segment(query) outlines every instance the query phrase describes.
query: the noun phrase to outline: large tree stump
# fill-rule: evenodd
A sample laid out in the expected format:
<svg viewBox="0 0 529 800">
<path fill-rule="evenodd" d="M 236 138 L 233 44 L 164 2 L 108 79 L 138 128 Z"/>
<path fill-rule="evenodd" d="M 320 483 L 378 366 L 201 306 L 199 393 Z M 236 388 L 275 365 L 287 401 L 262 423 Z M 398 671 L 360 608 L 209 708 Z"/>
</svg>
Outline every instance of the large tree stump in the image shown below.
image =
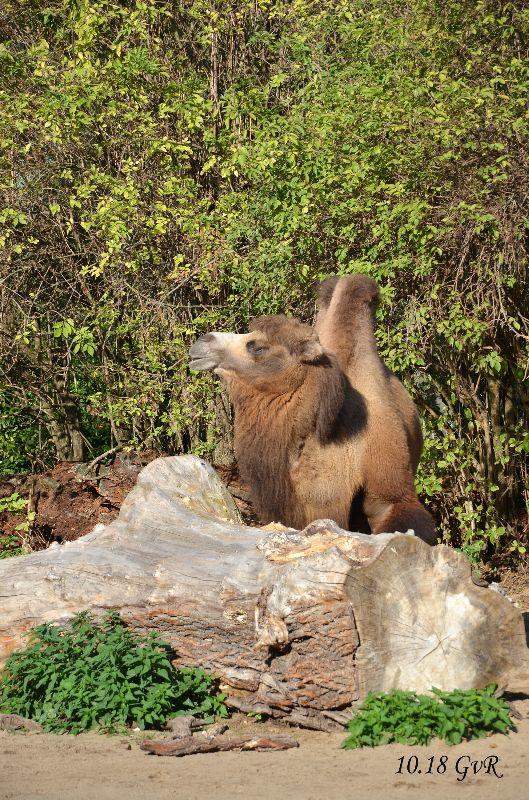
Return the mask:
<svg viewBox="0 0 529 800">
<path fill-rule="evenodd" d="M 529 657 L 521 615 L 508 600 L 495 591 L 474 585 L 465 556 L 444 545 L 431 548 L 410 534 L 365 535 L 343 531 L 330 521 L 320 520 L 300 532 L 276 526 L 260 529 L 243 526 L 230 496 L 208 464 L 192 456 L 159 458 L 144 468 L 115 521 L 74 542 L 52 546 L 48 550 L 0 562 L 0 661 L 25 640 L 29 628 L 44 621 L 66 621 L 76 612 L 87 608 L 98 614 L 109 608 L 118 609 L 124 621 L 138 631 L 156 630 L 174 647 L 177 664 L 200 665 L 220 676 L 233 708 L 269 714 L 320 729 L 347 718 L 350 706 L 371 690 L 481 687 L 493 681 L 512 691 L 529 691 Z"/>
</svg>

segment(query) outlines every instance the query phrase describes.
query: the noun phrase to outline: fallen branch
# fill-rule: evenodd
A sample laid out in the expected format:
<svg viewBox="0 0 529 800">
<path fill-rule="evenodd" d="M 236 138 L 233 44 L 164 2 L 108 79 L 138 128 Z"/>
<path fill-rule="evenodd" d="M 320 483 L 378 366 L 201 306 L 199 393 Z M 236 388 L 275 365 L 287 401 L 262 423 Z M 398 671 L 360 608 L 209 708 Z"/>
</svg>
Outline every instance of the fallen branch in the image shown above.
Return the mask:
<svg viewBox="0 0 529 800">
<path fill-rule="evenodd" d="M 112 455 L 115 455 L 123 449 L 123 446 L 119 445 L 112 448 L 104 452 L 87 464 L 85 471 L 85 477 L 88 477 L 89 473 L 106 458 Z"/>
<path fill-rule="evenodd" d="M 145 740 L 140 744 L 140 749 L 150 754 L 161 756 L 174 756 L 178 757 L 195 754 L 232 751 L 247 751 L 284 750 L 299 747 L 298 741 L 287 735 L 280 735 L 276 736 L 243 736 L 229 739 L 222 736 L 217 736 L 212 739 L 207 739 L 190 736 L 176 740 L 162 741 Z"/>
</svg>

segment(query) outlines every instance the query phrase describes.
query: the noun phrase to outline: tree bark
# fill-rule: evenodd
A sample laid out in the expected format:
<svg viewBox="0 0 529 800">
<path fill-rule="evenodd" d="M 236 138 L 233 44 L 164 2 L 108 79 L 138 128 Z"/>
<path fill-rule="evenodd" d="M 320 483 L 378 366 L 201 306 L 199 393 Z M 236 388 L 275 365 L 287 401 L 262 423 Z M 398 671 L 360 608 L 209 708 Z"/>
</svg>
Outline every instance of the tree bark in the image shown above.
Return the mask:
<svg viewBox="0 0 529 800">
<path fill-rule="evenodd" d="M 277 735 L 275 736 L 245 736 L 232 738 L 219 736 L 209 740 L 191 736 L 171 741 L 164 740 L 160 741 L 144 740 L 140 746 L 141 750 L 159 756 L 171 756 L 180 757 L 188 755 L 203 753 L 237 751 L 245 751 L 284 750 L 299 747 L 299 743 L 290 736 Z"/>
<path fill-rule="evenodd" d="M 351 706 L 370 691 L 447 689 L 481 687 L 493 681 L 512 691 L 529 691 L 529 661 L 522 617 L 507 599 L 494 590 L 473 585 L 470 565 L 463 555 L 444 545 L 431 548 L 411 534 L 365 535 L 343 531 L 330 521 L 319 520 L 300 532 L 273 524 L 261 530 L 242 525 L 231 497 L 209 465 L 192 455 L 157 459 L 142 470 L 137 483 L 122 505 L 119 517 L 107 526 L 99 525 L 84 538 L 23 557 L 0 561 L 0 661 L 26 640 L 28 629 L 44 621 L 67 621 L 75 612 L 89 608 L 97 615 L 109 608 L 116 608 L 125 622 L 140 633 L 155 629 L 174 649 L 178 665 L 200 665 L 219 676 L 231 707 L 266 714 L 322 730 L 349 718 Z"/>
</svg>

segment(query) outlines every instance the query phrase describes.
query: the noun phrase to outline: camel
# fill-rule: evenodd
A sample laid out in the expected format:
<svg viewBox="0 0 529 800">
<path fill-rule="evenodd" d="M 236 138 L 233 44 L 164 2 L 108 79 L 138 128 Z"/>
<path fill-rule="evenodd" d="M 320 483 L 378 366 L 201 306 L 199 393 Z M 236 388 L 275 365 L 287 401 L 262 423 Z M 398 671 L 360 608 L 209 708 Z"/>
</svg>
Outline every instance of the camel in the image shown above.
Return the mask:
<svg viewBox="0 0 529 800">
<path fill-rule="evenodd" d="M 379 355 L 374 334 L 374 312 L 379 295 L 376 283 L 364 274 L 326 280 L 319 289 L 315 327 L 281 315 L 265 316 L 251 320 L 248 334 L 213 332 L 203 335 L 190 347 L 191 369 L 213 371 L 226 383 L 234 408 L 234 448 L 241 476 L 248 484 L 255 509 L 264 523 L 276 521 L 300 530 L 316 519 L 331 519 L 346 530 L 376 533 L 412 530 L 428 544 L 435 544 L 435 527 L 432 517 L 420 502 L 414 488 L 414 477 L 422 449 L 422 435 L 416 407 L 401 382 L 384 364 Z"/>
</svg>

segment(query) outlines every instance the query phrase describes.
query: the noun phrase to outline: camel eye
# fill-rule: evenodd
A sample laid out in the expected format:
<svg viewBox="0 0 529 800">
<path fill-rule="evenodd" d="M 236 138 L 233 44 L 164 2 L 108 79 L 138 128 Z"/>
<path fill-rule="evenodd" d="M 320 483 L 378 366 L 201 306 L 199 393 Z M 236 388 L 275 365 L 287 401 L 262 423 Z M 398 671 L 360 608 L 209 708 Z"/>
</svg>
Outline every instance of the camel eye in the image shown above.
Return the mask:
<svg viewBox="0 0 529 800">
<path fill-rule="evenodd" d="M 246 346 L 247 350 L 253 355 L 257 355 L 261 354 L 265 352 L 269 349 L 267 345 L 253 341 L 249 341 Z"/>
</svg>

